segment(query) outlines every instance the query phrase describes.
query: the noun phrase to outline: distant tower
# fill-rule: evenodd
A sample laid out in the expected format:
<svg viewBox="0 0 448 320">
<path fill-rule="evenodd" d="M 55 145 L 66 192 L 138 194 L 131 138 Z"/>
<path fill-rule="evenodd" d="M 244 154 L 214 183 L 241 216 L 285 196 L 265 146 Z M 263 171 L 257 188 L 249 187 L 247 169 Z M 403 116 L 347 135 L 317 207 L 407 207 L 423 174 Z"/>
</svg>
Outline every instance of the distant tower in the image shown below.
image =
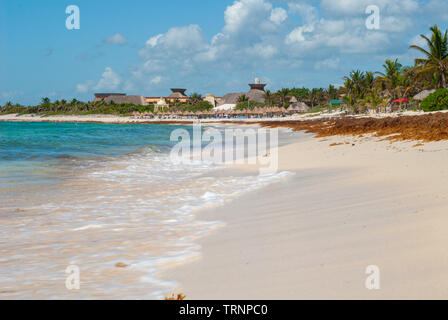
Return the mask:
<svg viewBox="0 0 448 320">
<path fill-rule="evenodd" d="M 261 85 L 260 80 L 259 78 L 255 78 L 255 79 L 253 84 L 249 84 L 249 85 L 252 91 L 253 90 L 259 90 L 264 91 L 264 89 L 267 84 L 262 84 Z"/>
</svg>

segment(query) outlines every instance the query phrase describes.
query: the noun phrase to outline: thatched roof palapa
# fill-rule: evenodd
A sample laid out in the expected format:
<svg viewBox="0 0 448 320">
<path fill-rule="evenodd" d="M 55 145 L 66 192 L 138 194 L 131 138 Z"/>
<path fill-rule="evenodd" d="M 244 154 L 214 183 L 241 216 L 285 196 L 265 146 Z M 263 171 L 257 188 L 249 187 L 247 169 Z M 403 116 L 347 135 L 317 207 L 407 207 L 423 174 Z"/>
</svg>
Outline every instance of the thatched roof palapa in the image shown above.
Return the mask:
<svg viewBox="0 0 448 320">
<path fill-rule="evenodd" d="M 423 90 L 423 91 L 414 96 L 413 99 L 416 100 L 421 101 L 428 97 L 428 96 L 436 91 L 437 90 Z"/>
</svg>

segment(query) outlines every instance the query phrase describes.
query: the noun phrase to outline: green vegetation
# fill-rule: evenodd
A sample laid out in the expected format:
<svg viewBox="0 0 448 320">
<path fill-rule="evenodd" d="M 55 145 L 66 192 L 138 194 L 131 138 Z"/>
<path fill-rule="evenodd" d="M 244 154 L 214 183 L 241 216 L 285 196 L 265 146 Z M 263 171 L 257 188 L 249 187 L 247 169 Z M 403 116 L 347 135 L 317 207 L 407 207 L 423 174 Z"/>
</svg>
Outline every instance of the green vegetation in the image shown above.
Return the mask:
<svg viewBox="0 0 448 320">
<path fill-rule="evenodd" d="M 102 101 L 92 102 L 84 102 L 73 99 L 70 103 L 64 100 L 52 102 L 47 98 L 43 98 L 39 105 L 26 107 L 21 105 L 13 105 L 9 101 L 4 107 L 0 107 L 0 114 L 9 114 L 16 113 L 21 115 L 26 114 L 37 114 L 42 116 L 59 115 L 80 115 L 103 114 L 107 114 L 121 116 L 128 116 L 135 112 L 154 112 L 154 105 L 149 105 L 145 106 L 129 104 L 118 104 L 112 103 L 108 104 Z M 170 110 L 194 112 L 210 110 L 214 107 L 207 101 L 202 101 L 202 98 L 196 98 L 195 100 L 191 100 L 189 104 L 176 105 Z"/>
<path fill-rule="evenodd" d="M 182 111 L 183 113 L 184 111 L 191 112 L 206 111 L 210 111 L 213 107 L 213 106 L 210 102 L 206 101 L 201 101 L 199 102 L 193 102 L 189 104 L 183 104 L 179 106 L 181 107 L 175 108 L 170 108 L 170 110 Z"/>
<path fill-rule="evenodd" d="M 24 106 L 17 104 L 13 105 L 11 102 L 7 102 L 4 107 L 0 107 L 0 114 L 13 114 L 17 113 L 19 114 L 23 113 L 27 111 L 27 108 Z"/>
<path fill-rule="evenodd" d="M 421 36 L 425 41 L 429 49 L 429 50 L 412 44 L 411 48 L 415 49 L 424 54 L 427 57 L 423 59 L 415 59 L 417 74 L 427 75 L 431 75 L 433 79 L 437 81 L 437 88 L 447 88 L 448 57 L 448 30 L 443 34 L 436 24 L 435 26 L 430 28 L 432 35 L 431 39 L 422 34 Z"/>
<path fill-rule="evenodd" d="M 426 112 L 443 110 L 447 110 L 448 108 L 448 89 L 439 89 L 430 95 L 422 101 L 421 105 L 422 109 Z"/>
<path fill-rule="evenodd" d="M 78 115 L 101 114 L 123 115 L 123 116 L 132 114 L 134 112 L 141 112 L 154 111 L 153 105 L 143 106 L 128 104 L 107 104 L 103 102 L 89 102 L 87 103 L 79 101 L 75 99 L 69 102 L 64 100 L 56 101 L 52 103 L 49 98 L 43 98 L 41 104 L 34 106 L 26 107 L 18 105 L 7 104 L 3 107 L 0 107 L 0 114 L 14 113 L 23 114 L 37 114 L 45 116 L 63 114 Z"/>
<path fill-rule="evenodd" d="M 256 107 L 261 108 L 265 106 L 263 105 L 265 104 L 254 101 L 245 101 L 247 102 L 242 102 L 238 103 L 236 107 L 234 108 L 237 110 L 244 110 L 248 109 L 252 110 Z"/>
</svg>

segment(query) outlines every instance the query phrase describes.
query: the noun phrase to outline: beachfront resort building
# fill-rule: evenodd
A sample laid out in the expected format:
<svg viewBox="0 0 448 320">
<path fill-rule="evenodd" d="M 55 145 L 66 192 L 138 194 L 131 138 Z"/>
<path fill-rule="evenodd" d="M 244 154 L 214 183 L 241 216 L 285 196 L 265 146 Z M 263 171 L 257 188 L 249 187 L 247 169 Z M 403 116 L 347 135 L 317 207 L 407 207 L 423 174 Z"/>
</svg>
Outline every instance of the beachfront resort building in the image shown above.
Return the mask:
<svg viewBox="0 0 448 320">
<path fill-rule="evenodd" d="M 268 84 L 262 84 L 259 78 L 255 78 L 254 83 L 249 84 L 250 90 L 247 92 L 229 93 L 223 96 L 220 100 L 214 110 L 229 110 L 234 109 L 239 102 L 240 96 L 245 96 L 249 101 L 253 101 L 261 103 L 265 103 L 265 86 Z"/>
<path fill-rule="evenodd" d="M 123 103 L 127 104 L 142 105 L 146 105 L 148 104 L 144 97 L 139 95 L 128 95 L 124 93 L 95 93 L 95 97 L 94 102 L 101 101 L 103 101 L 108 104 L 112 103 L 112 102 L 116 104 L 123 104 Z"/>
<path fill-rule="evenodd" d="M 188 90 L 186 89 L 177 88 L 173 88 L 171 89 L 172 93 L 167 97 L 146 97 L 146 102 L 152 104 L 156 104 L 160 101 L 163 100 L 168 103 L 173 103 L 177 102 L 184 103 L 188 102 L 191 99 L 184 93 Z"/>
<path fill-rule="evenodd" d="M 170 104 L 179 103 L 188 103 L 192 99 L 185 94 L 188 89 L 175 88 L 170 89 L 172 92 L 170 96 L 166 97 L 145 97 L 147 103 L 152 104 L 159 109 L 164 108 L 169 108 Z M 212 94 L 206 94 L 202 101 L 208 101 L 214 108 L 218 104 L 221 99 L 220 97 L 216 97 Z"/>
<path fill-rule="evenodd" d="M 154 104 L 154 110 L 155 112 L 162 111 L 167 111 L 167 110 L 169 107 L 169 105 L 163 97 L 162 97 L 155 103 Z"/>
</svg>

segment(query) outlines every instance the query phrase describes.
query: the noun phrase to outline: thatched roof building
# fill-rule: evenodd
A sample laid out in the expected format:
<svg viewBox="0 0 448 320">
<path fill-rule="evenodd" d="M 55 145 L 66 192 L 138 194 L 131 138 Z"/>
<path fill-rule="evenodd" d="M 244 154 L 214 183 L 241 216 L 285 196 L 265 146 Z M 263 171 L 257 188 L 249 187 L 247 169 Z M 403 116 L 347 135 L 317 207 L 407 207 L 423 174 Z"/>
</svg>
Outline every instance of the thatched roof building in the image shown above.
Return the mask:
<svg viewBox="0 0 448 320">
<path fill-rule="evenodd" d="M 224 95 L 221 100 L 218 106 L 232 104 L 236 105 L 237 103 L 238 105 L 239 97 L 246 94 L 247 93 L 245 93 L 229 93 L 225 95 Z"/>
<path fill-rule="evenodd" d="M 434 90 L 425 90 L 419 93 L 412 98 L 415 100 L 421 101 L 423 100 L 428 97 L 428 96 L 436 91 L 436 90 L 432 89 Z"/>
<path fill-rule="evenodd" d="M 112 102 L 116 104 L 126 104 L 143 105 L 147 105 L 147 103 L 144 97 L 143 96 L 135 95 L 128 96 L 128 95 L 120 93 L 96 93 L 95 96 L 94 102 L 101 101 L 103 101 L 108 104 L 112 103 Z"/>
<path fill-rule="evenodd" d="M 171 90 L 172 92 L 169 97 L 170 98 L 184 98 L 188 96 L 184 94 L 187 90 L 188 89 L 172 88 Z"/>
<path fill-rule="evenodd" d="M 219 106 L 226 104 L 238 104 L 239 98 L 240 96 L 245 95 L 249 100 L 250 101 L 255 101 L 260 103 L 264 103 L 265 101 L 265 93 L 264 89 L 266 85 L 267 84 L 261 84 L 258 78 L 257 78 L 253 84 L 249 84 L 250 88 L 250 90 L 246 93 L 242 92 L 234 93 L 229 93 L 223 96 L 218 105 Z"/>
<path fill-rule="evenodd" d="M 296 113 L 305 113 L 309 111 L 310 109 L 310 107 L 303 102 L 299 102 L 295 97 L 293 97 L 290 99 L 291 105 L 288 107 L 287 112 L 291 114 Z"/>
</svg>

